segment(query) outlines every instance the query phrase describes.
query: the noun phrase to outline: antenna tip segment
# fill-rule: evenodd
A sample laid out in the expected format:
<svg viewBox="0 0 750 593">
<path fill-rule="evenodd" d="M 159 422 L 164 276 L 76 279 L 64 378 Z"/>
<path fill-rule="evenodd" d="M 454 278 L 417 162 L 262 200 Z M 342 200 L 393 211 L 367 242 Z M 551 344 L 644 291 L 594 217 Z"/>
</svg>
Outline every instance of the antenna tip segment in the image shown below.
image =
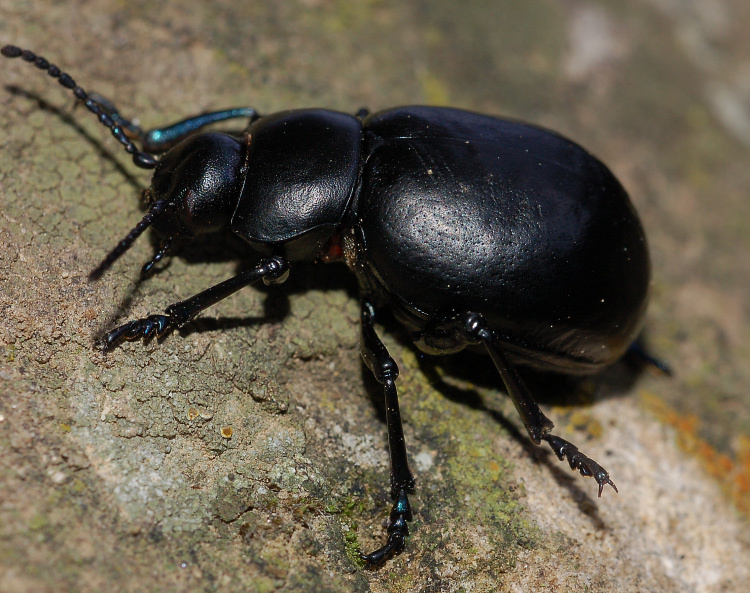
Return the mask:
<svg viewBox="0 0 750 593">
<path fill-rule="evenodd" d="M 6 45 L 1 48 L 0 52 L 4 57 L 11 58 L 15 58 L 19 57 L 23 54 L 23 50 L 17 46 L 11 45 Z"/>
</svg>

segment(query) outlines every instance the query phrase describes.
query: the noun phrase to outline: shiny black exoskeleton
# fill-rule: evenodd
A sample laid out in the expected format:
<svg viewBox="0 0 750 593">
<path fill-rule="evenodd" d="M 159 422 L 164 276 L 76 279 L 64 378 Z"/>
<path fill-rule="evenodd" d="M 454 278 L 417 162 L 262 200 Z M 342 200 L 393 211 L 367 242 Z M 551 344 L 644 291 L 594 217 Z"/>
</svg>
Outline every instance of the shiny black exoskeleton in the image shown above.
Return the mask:
<svg viewBox="0 0 750 593">
<path fill-rule="evenodd" d="M 73 92 L 133 155 L 136 166 L 155 169 L 150 188 L 144 192 L 150 208 L 143 219 L 90 275 L 98 279 L 149 225 L 164 238 L 159 250 L 141 271 L 146 274 L 164 257 L 173 241 L 211 232 L 235 232 L 264 256 L 257 266 L 184 301 L 170 305 L 165 313 L 129 322 L 106 334 L 103 346 L 109 350 L 125 340 L 159 337 L 194 318 L 199 312 L 253 282 L 282 283 L 296 261 L 346 261 L 361 286 L 361 355 L 384 390 L 390 451 L 392 508 L 386 545 L 362 558 L 375 567 L 403 549 L 412 516 L 408 496 L 415 483 L 408 466 L 395 383 L 399 369 L 373 328 L 377 310 L 387 306 L 405 326 L 420 349 L 431 354 L 453 353 L 468 347 L 489 353 L 533 442 L 546 441 L 560 458 L 602 486 L 613 485 L 606 470 L 564 439 L 549 433 L 553 426 L 538 407 L 515 368 L 517 363 L 562 372 L 589 372 L 617 360 L 633 342 L 645 315 L 651 267 L 643 229 L 624 189 L 605 166 L 579 146 L 555 133 L 529 125 L 455 109 L 413 106 L 354 116 L 321 109 L 288 111 L 262 117 L 250 108 L 201 114 L 165 128 L 145 132 L 121 116 L 109 100 L 84 92 L 67 74 L 30 52 L 6 45 L 1 54 L 32 62 Z M 243 134 L 196 133 L 207 124 L 241 116 L 251 121 Z"/>
</svg>

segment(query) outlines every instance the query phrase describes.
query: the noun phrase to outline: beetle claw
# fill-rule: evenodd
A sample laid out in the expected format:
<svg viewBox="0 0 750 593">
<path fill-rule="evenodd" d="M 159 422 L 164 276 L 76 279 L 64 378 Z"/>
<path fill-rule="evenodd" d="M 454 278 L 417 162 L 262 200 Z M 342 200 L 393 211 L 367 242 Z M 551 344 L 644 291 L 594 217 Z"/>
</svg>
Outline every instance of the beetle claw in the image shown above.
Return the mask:
<svg viewBox="0 0 750 593">
<path fill-rule="evenodd" d="M 612 482 L 606 469 L 592 459 L 583 454 L 575 445 L 555 435 L 546 434 L 541 437 L 548 443 L 560 461 L 566 458 L 572 470 L 578 470 L 581 475 L 587 477 L 594 477 L 599 486 L 598 491 L 598 497 L 601 497 L 605 485 L 610 485 L 618 493 L 616 485 Z"/>
</svg>

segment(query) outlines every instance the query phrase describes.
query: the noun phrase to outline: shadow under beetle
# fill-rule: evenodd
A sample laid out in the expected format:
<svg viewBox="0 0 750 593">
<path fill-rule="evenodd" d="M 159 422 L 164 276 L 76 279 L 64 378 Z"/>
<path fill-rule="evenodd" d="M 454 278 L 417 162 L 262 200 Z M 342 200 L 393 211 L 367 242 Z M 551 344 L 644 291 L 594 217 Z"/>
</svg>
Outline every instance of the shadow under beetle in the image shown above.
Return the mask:
<svg viewBox="0 0 750 593">
<path fill-rule="evenodd" d="M 262 117 L 251 107 L 203 114 L 148 132 L 122 117 L 110 101 L 82 90 L 69 75 L 36 54 L 10 45 L 2 48 L 3 56 L 29 61 L 64 85 L 114 134 L 140 168 L 154 169 L 150 188 L 144 191 L 149 211 L 90 275 L 98 279 L 150 225 L 163 237 L 155 256 L 141 269 L 144 276 L 166 255 L 173 241 L 211 232 L 235 232 L 264 256 L 258 265 L 166 309 L 165 313 L 131 321 L 105 334 L 102 346 L 108 350 L 125 341 L 161 337 L 240 289 L 261 280 L 267 284 L 284 283 L 295 261 L 345 261 L 358 279 L 361 296 L 361 356 L 384 390 L 390 458 L 392 507 L 386 544 L 362 559 L 370 566 L 378 566 L 403 549 L 412 515 L 408 495 L 416 485 L 408 464 L 396 387 L 398 368 L 374 329 L 377 309 L 388 307 L 409 332 L 417 347 L 428 354 L 449 354 L 468 348 L 489 354 L 529 434 L 536 444 L 546 441 L 558 457 L 599 484 L 599 497 L 606 483 L 616 489 L 606 470 L 567 441 L 550 433 L 553 423 L 543 414 L 516 369 L 517 364 L 566 373 L 589 372 L 613 362 L 623 355 L 639 332 L 647 305 L 650 265 L 644 231 L 627 194 L 608 168 L 575 143 L 542 128 L 455 109 L 415 106 L 352 115 L 321 109 L 286 111 Z M 197 132 L 207 124 L 234 118 L 250 119 L 243 134 Z"/>
</svg>

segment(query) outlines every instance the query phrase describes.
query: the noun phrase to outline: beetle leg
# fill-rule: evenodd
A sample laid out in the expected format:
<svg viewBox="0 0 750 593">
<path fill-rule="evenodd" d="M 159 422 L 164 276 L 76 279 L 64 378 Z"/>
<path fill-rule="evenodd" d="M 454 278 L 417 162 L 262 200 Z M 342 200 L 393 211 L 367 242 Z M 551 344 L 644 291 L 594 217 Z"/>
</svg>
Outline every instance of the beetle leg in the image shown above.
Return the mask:
<svg viewBox="0 0 750 593">
<path fill-rule="evenodd" d="M 89 280 L 94 281 L 99 280 L 115 261 L 125 253 L 142 233 L 152 225 L 155 219 L 157 219 L 170 209 L 170 204 L 164 200 L 160 200 L 153 203 L 143 218 L 128 234 L 125 238 L 118 243 L 115 247 L 97 266 L 89 275 Z"/>
<path fill-rule="evenodd" d="M 391 495 L 394 502 L 390 515 L 390 522 L 387 529 L 389 535 L 386 544 L 371 554 L 361 554 L 362 558 L 369 567 L 376 567 L 403 550 L 408 532 L 408 521 L 413 520 L 407 493 L 414 488 L 415 481 L 408 465 L 406 449 L 395 381 L 398 376 L 398 367 L 377 335 L 374 328 L 374 306 L 364 298 L 361 305 L 361 354 L 364 361 L 377 380 L 384 388 L 391 469 Z"/>
<path fill-rule="evenodd" d="M 672 377 L 673 373 L 671 366 L 665 361 L 655 357 L 649 352 L 640 339 L 638 339 L 631 344 L 626 352 L 625 356 L 630 360 L 642 367 L 650 367 L 657 370 L 664 375 Z"/>
<path fill-rule="evenodd" d="M 493 361 L 513 403 L 531 439 L 538 445 L 545 440 L 560 460 L 567 459 L 571 469 L 579 471 L 581 475 L 594 477 L 599 487 L 598 495 L 600 498 L 605 484 L 609 484 L 617 493 L 617 488 L 611 480 L 607 471 L 599 464 L 579 451 L 575 445 L 549 432 L 555 426 L 543 413 L 526 386 L 517 370 L 482 316 L 470 312 L 464 319 L 464 330 L 474 341 L 483 344 Z"/>
<path fill-rule="evenodd" d="M 186 300 L 168 306 L 164 315 L 152 315 L 148 317 L 131 321 L 109 332 L 102 338 L 101 343 L 104 350 L 110 350 L 122 342 L 164 336 L 169 330 L 182 326 L 196 316 L 200 312 L 243 288 L 260 280 L 268 284 L 278 284 L 284 282 L 288 276 L 289 266 L 286 260 L 280 257 L 272 257 L 262 261 L 255 267 L 203 291 Z"/>
<path fill-rule="evenodd" d="M 154 256 L 147 263 L 142 266 L 139 278 L 144 279 L 149 276 L 156 264 L 162 260 L 169 251 L 174 241 L 174 236 L 170 236 L 163 240 Z"/>
<path fill-rule="evenodd" d="M 208 125 L 236 118 L 247 118 L 252 122 L 261 117 L 253 107 L 227 109 L 204 113 L 190 117 L 166 126 L 145 131 L 138 125 L 120 115 L 119 110 L 110 100 L 96 93 L 89 93 L 89 98 L 96 102 L 113 121 L 124 130 L 126 135 L 130 138 L 141 142 L 144 151 L 152 153 L 159 153 L 167 150 L 189 135 Z"/>
</svg>

